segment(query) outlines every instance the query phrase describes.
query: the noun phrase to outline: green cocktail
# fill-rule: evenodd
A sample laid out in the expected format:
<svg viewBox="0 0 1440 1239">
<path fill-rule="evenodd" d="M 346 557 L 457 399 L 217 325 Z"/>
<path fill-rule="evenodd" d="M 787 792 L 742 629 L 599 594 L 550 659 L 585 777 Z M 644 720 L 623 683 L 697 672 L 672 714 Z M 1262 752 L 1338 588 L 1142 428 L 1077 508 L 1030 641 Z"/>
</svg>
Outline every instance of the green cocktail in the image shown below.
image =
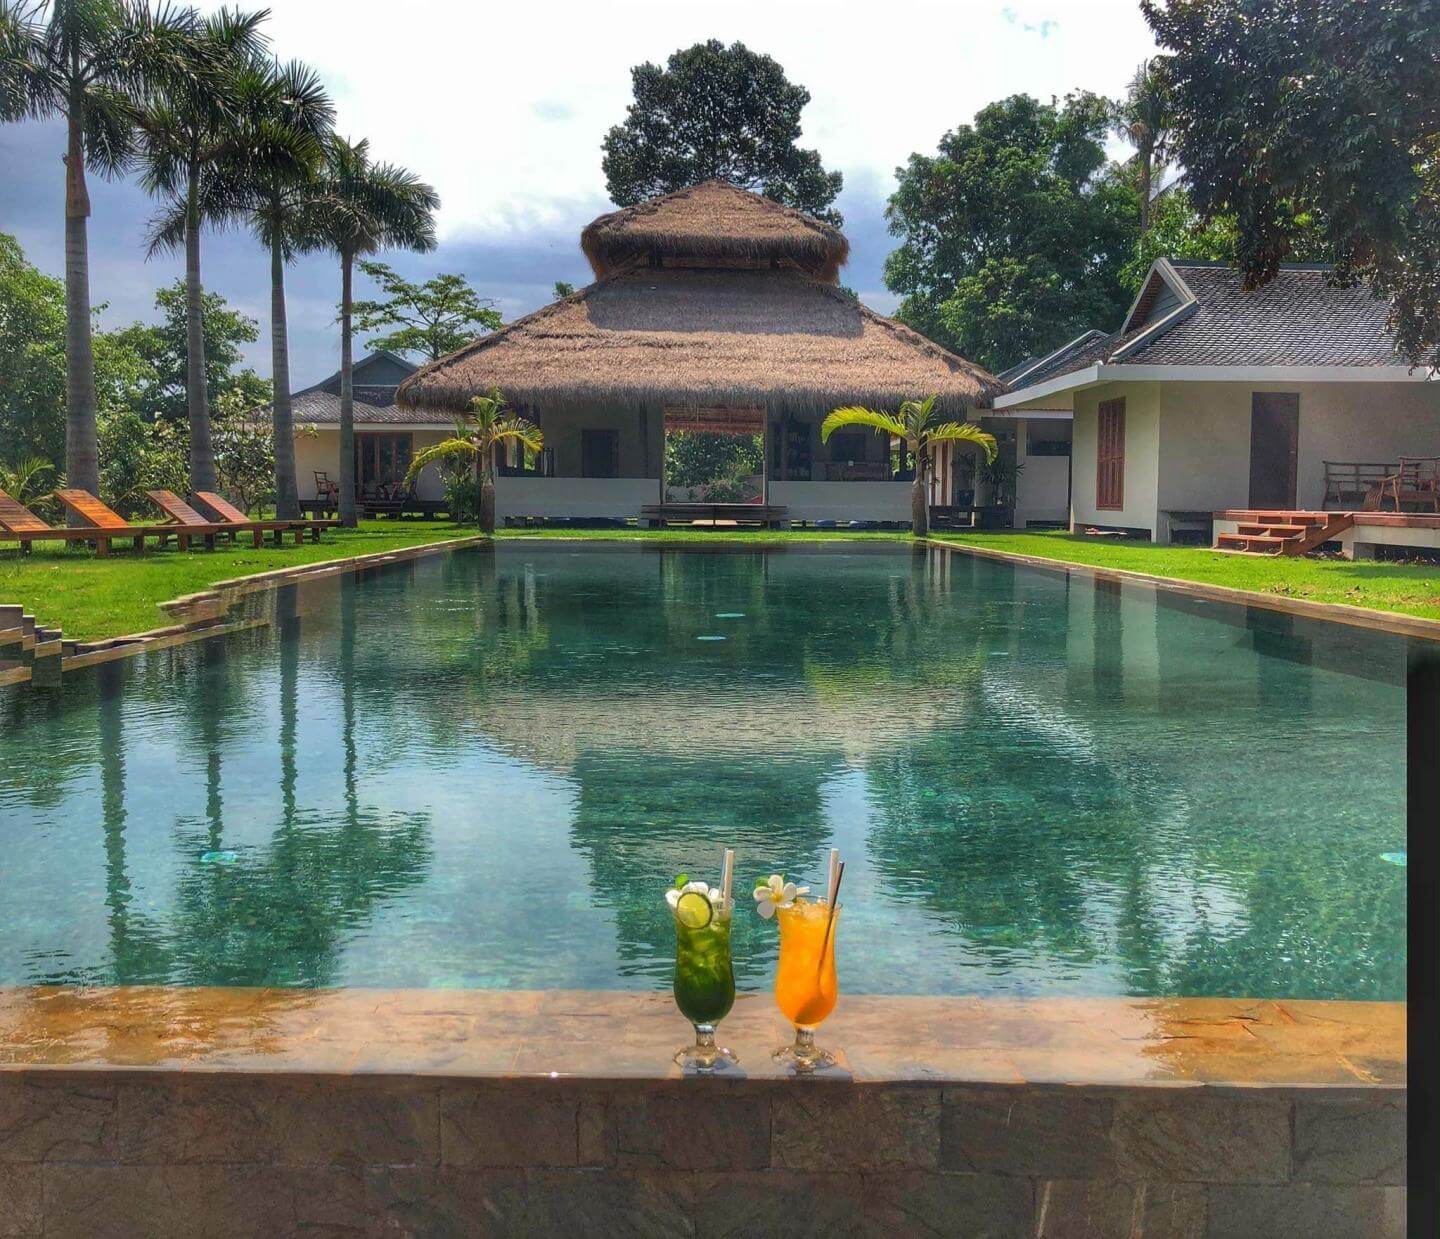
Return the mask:
<svg viewBox="0 0 1440 1239">
<path fill-rule="evenodd" d="M 677 936 L 674 994 L 679 1011 L 695 1026 L 696 1042 L 676 1052 L 675 1063 L 706 1073 L 735 1065 L 735 1054 L 715 1042 L 715 1025 L 730 1012 L 736 995 L 730 943 L 731 912 L 708 892 L 685 891 L 672 908 Z"/>
</svg>

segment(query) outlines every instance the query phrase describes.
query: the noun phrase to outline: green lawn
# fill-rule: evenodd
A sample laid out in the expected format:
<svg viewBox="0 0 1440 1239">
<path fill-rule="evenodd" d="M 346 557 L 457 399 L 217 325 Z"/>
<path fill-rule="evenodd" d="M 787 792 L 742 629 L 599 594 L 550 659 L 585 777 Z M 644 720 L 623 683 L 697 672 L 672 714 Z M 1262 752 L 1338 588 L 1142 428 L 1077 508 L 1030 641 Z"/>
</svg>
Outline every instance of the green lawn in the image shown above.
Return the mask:
<svg viewBox="0 0 1440 1239">
<path fill-rule="evenodd" d="M 167 622 L 158 603 L 208 588 L 218 581 L 290 565 L 373 553 L 474 534 L 474 529 L 437 521 L 364 521 L 356 531 L 327 531 L 321 542 L 281 548 L 225 548 L 212 552 L 147 551 L 141 558 L 117 549 L 105 560 L 86 551 L 38 543 L 34 554 L 21 558 L 13 545 L 0 544 L 0 603 L 21 603 L 44 624 L 61 626 L 67 637 L 86 640 L 151 629 Z M 1064 533 L 945 532 L 937 539 L 1075 564 L 1111 568 L 1327 603 L 1344 603 L 1440 620 L 1440 568 L 1388 563 L 1218 555 L 1204 549 L 1072 536 Z M 722 544 L 873 542 L 905 542 L 910 535 L 902 532 L 639 530 L 543 530 L 501 530 L 502 541 L 573 539 Z"/>
<path fill-rule="evenodd" d="M 1200 547 L 1165 546 L 1136 541 L 1076 536 L 1061 532 L 967 532 L 940 532 L 935 538 L 971 546 L 1033 556 L 1075 564 L 1123 570 L 1324 603 L 1340 603 L 1440 620 L 1440 568 L 1413 564 L 1300 557 L 1275 558 L 1215 553 Z"/>
<path fill-rule="evenodd" d="M 293 565 L 380 552 L 474 534 L 475 529 L 440 521 L 364 521 L 354 531 L 326 530 L 320 542 L 260 548 L 223 546 L 214 551 L 147 550 L 140 557 L 117 546 L 108 558 L 97 558 L 90 550 L 37 542 L 31 555 L 21 557 L 15 544 L 0 543 L 0 603 L 21 604 L 44 625 L 61 627 L 67 638 L 87 640 L 153 629 L 169 622 L 157 604 L 211 587 L 215 582 Z"/>
</svg>

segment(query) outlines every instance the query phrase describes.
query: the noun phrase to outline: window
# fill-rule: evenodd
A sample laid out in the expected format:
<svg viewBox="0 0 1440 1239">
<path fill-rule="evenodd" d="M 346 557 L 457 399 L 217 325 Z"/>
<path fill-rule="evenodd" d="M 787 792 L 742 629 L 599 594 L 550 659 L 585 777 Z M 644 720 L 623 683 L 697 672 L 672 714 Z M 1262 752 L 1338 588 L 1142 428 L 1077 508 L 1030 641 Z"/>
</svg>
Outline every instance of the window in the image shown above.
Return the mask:
<svg viewBox="0 0 1440 1239">
<path fill-rule="evenodd" d="M 1103 510 L 1121 510 L 1124 505 L 1125 400 L 1121 399 L 1101 402 L 1098 412 L 1096 507 Z"/>
<path fill-rule="evenodd" d="M 859 463 L 866 461 L 866 441 L 870 436 L 864 432 L 843 432 L 832 434 L 828 443 L 831 460 L 836 462 Z"/>
<path fill-rule="evenodd" d="M 403 483 L 412 457 L 412 435 L 407 434 L 358 434 L 355 440 L 357 485 L 362 496 L 373 496 L 383 488 L 389 488 Z"/>
<path fill-rule="evenodd" d="M 619 474 L 619 452 L 618 431 L 613 429 L 581 429 L 581 476 L 587 478 L 617 478 Z"/>
</svg>

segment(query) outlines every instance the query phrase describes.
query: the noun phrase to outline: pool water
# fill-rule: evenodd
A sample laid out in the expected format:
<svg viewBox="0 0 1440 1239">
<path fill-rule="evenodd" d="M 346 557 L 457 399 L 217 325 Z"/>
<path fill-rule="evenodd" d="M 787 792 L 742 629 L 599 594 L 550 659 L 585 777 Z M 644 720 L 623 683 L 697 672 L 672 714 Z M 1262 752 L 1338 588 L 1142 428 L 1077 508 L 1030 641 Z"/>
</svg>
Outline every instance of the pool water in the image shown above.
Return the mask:
<svg viewBox="0 0 1440 1239">
<path fill-rule="evenodd" d="M 774 871 L 818 887 L 832 845 L 847 858 L 838 958 L 842 992 L 1167 995 L 1396 999 L 1405 997 L 1404 642 L 1385 635 L 1126 584 L 893 545 L 783 550 L 679 550 L 535 542 L 460 552 L 288 588 L 264 599 L 274 622 L 250 632 L 67 674 L 62 688 L 0 690 L 0 983 L 665 989 L 671 984 L 675 933 L 662 894 L 676 872 L 717 881 L 721 846 L 736 847 L 738 897 Z M 738 988 L 761 991 L 774 977 L 776 926 L 739 907 L 733 934 Z"/>
</svg>

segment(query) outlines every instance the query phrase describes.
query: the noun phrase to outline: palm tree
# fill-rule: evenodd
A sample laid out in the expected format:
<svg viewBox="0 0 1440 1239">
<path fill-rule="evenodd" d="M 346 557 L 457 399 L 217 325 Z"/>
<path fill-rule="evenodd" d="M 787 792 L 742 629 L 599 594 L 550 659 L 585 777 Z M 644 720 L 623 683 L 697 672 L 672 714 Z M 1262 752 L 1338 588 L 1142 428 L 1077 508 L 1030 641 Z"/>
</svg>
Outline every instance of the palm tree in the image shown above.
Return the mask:
<svg viewBox="0 0 1440 1239">
<path fill-rule="evenodd" d="M 435 190 L 401 167 L 370 161 L 368 141 L 352 142 L 334 136 L 327 145 L 326 167 L 313 194 L 309 243 L 333 250 L 339 256 L 341 269 L 341 320 L 339 514 L 345 527 L 356 526 L 356 496 L 352 345 L 353 272 L 356 258 L 388 248 L 406 248 L 422 252 L 436 248 L 433 213 L 440 203 Z"/>
<path fill-rule="evenodd" d="M 1139 176 L 1141 237 L 1149 230 L 1154 180 L 1170 162 L 1173 113 L 1165 57 L 1156 57 L 1143 61 L 1129 83 L 1125 99 L 1115 105 L 1111 121 L 1112 131 L 1135 147 Z"/>
<path fill-rule="evenodd" d="M 902 402 L 896 415 L 858 407 L 843 407 L 830 412 L 820 427 L 823 443 L 838 429 L 853 426 L 868 426 L 905 445 L 915 460 L 914 480 L 912 490 L 912 533 L 916 538 L 928 535 L 929 515 L 925 483 L 931 463 L 931 450 L 934 445 L 945 442 L 967 443 L 983 448 L 987 461 L 994 460 L 997 451 L 995 438 L 967 421 L 938 422 L 934 418 L 935 394 L 922 401 L 910 400 Z"/>
<path fill-rule="evenodd" d="M 192 491 L 215 490 L 217 482 L 206 380 L 203 322 L 203 288 L 200 272 L 200 231 L 207 220 L 201 209 L 201 180 L 203 171 L 237 157 L 244 134 L 241 119 L 253 93 L 264 84 L 257 61 L 264 44 L 258 29 L 266 14 L 243 14 L 223 9 L 199 21 L 190 50 L 198 70 L 193 80 L 201 88 L 172 87 L 151 92 L 137 116 L 143 184 L 147 191 L 165 199 L 168 208 L 152 230 L 151 254 L 184 246 L 187 303 L 186 388 L 190 438 L 190 478 Z"/>
<path fill-rule="evenodd" d="M 133 153 L 135 102 L 159 82 L 178 87 L 194 81 L 196 66 L 188 51 L 195 22 L 194 12 L 133 0 L 0 0 L 0 120 L 64 116 L 68 132 L 65 162 L 66 401 L 67 405 L 66 474 L 71 486 L 98 491 L 96 406 L 88 257 L 88 218 L 92 210 L 86 180 L 87 165 L 110 177 L 125 169 Z"/>
<path fill-rule="evenodd" d="M 406 484 L 410 486 L 426 466 L 440 460 L 476 460 L 480 474 L 479 528 L 486 533 L 493 533 L 495 528 L 494 454 L 500 444 L 516 442 L 529 451 L 538 452 L 543 448 L 543 435 L 539 428 L 526 419 L 509 414 L 505 400 L 498 388 L 492 388 L 488 395 L 474 397 L 471 402 L 472 412 L 457 423 L 455 436 L 421 452 L 412 461 L 406 476 Z"/>
<path fill-rule="evenodd" d="M 316 73 L 299 62 L 270 62 L 249 98 L 244 121 L 244 141 L 234 159 L 215 171 L 209 196 L 202 190 L 202 207 L 218 214 L 245 214 L 257 238 L 269 249 L 271 274 L 271 334 L 276 516 L 284 520 L 300 516 L 295 464 L 284 275 L 286 262 L 305 245 L 304 234 L 313 186 L 333 121 L 333 107 Z"/>
</svg>

